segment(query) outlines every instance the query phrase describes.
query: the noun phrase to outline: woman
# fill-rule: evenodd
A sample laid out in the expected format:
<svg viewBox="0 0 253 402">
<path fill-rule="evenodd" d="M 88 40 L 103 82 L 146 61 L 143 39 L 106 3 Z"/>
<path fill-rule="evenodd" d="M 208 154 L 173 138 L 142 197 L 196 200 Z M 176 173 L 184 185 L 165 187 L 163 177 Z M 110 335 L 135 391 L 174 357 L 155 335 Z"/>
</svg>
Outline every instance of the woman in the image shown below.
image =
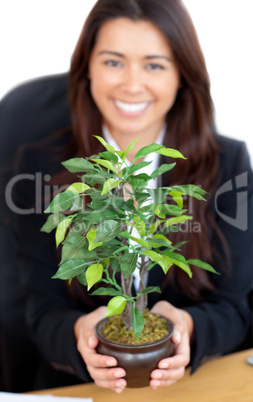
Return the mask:
<svg viewBox="0 0 253 402">
<path fill-rule="evenodd" d="M 252 206 L 248 203 L 252 197 L 253 179 L 245 144 L 216 135 L 214 127 L 213 110 L 207 73 L 204 60 L 191 19 L 180 0 L 98 0 L 87 19 L 73 55 L 70 72 L 70 93 L 72 117 L 72 133 L 65 134 L 54 140 L 50 150 L 30 148 L 23 152 L 19 172 L 40 172 L 54 176 L 54 184 L 69 184 L 72 178 L 60 171 L 59 150 L 61 159 L 72 156 L 87 156 L 98 152 L 99 146 L 93 135 L 103 135 L 107 141 L 124 150 L 134 139 L 140 138 L 134 150 L 154 142 L 160 142 L 169 147 L 179 149 L 188 159 L 187 163 L 178 161 L 173 177 L 163 177 L 164 183 L 191 183 L 202 186 L 209 194 L 207 202 L 189 205 L 198 226 L 185 228 L 178 235 L 180 240 L 190 240 L 184 247 L 185 255 L 211 262 L 221 274 L 215 277 L 201 270 L 195 270 L 192 281 L 180 270 L 170 270 L 165 279 L 154 270 L 156 278 L 149 277 L 150 283 L 160 283 L 163 290 L 161 295 L 150 295 L 149 306 L 154 312 L 163 314 L 173 321 L 176 329 L 173 339 L 176 345 L 175 355 L 160 362 L 158 368 L 151 373 L 150 386 L 154 389 L 172 384 L 182 377 L 190 361 L 194 371 L 204 357 L 236 350 L 244 338 L 250 323 L 250 309 L 247 302 L 247 296 L 252 284 L 252 227 L 248 224 L 252 216 Z M 82 296 L 74 282 L 71 287 L 50 278 L 57 270 L 57 259 L 53 237 L 39 232 L 45 219 L 44 215 L 32 214 L 27 216 L 15 216 L 15 226 L 22 281 L 27 297 L 27 320 L 33 338 L 45 359 L 55 367 L 71 372 L 82 381 L 94 380 L 97 385 L 121 392 L 127 384 L 124 371 L 112 357 L 99 355 L 95 351 L 97 340 L 94 334 L 94 326 L 105 314 L 106 308 L 99 299 L 91 298 L 81 290 Z M 236 193 L 225 186 L 235 178 L 238 187 L 245 185 L 246 177 L 248 186 L 238 208 L 248 212 L 245 225 L 230 216 L 236 213 Z M 16 204 L 24 208 L 34 203 L 34 189 L 16 184 Z"/>
</svg>

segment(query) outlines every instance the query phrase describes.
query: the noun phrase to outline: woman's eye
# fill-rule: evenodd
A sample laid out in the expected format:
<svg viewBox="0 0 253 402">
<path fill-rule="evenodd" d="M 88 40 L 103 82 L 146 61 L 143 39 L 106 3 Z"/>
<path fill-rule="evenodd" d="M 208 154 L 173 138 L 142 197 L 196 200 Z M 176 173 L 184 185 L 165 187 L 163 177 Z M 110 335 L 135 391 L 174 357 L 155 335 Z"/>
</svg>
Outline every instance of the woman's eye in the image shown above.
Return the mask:
<svg viewBox="0 0 253 402">
<path fill-rule="evenodd" d="M 164 67 L 161 65 L 154 63 L 150 63 L 145 67 L 149 70 L 164 70 Z"/>
<path fill-rule="evenodd" d="M 119 61 L 115 60 L 108 60 L 104 63 L 107 65 L 111 67 L 121 67 L 122 65 L 123 64 Z"/>
</svg>

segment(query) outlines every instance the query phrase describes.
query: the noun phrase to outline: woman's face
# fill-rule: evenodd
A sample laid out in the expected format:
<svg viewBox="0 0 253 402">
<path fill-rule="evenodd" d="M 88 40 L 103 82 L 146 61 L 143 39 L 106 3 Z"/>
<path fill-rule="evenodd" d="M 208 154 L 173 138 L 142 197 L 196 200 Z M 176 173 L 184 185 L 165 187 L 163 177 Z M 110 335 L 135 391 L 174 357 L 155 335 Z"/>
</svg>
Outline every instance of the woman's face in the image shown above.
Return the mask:
<svg viewBox="0 0 253 402">
<path fill-rule="evenodd" d="M 105 23 L 98 32 L 97 40 L 90 57 L 89 69 L 90 87 L 92 96 L 103 117 L 104 122 L 119 145 L 127 143 L 138 137 L 144 137 L 149 142 L 154 142 L 164 123 L 166 114 L 173 105 L 180 83 L 180 76 L 169 45 L 165 37 L 158 28 L 149 22 L 142 20 L 136 22 L 126 18 L 119 18 Z"/>
</svg>

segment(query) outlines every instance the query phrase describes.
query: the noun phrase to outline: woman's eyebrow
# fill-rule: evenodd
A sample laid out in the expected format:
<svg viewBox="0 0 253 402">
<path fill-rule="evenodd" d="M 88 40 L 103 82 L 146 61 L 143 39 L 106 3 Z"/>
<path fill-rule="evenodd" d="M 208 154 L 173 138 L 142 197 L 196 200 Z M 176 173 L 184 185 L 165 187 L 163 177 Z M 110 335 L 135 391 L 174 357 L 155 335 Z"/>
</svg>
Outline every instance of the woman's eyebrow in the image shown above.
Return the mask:
<svg viewBox="0 0 253 402">
<path fill-rule="evenodd" d="M 120 57 L 124 57 L 124 55 L 120 53 L 112 51 L 106 50 L 102 50 L 104 51 L 100 51 L 99 54 L 99 55 L 108 54 Z"/>
<path fill-rule="evenodd" d="M 161 58 L 166 60 L 170 62 L 172 61 L 172 58 L 171 58 L 167 56 L 161 55 L 148 55 L 144 58 L 148 60 L 151 59 L 161 59 Z M 121 53 L 114 51 L 104 50 L 99 52 L 99 55 L 107 54 L 119 57 L 125 57 L 125 55 Z"/>
<path fill-rule="evenodd" d="M 167 56 L 161 55 L 149 55 L 144 58 L 149 59 L 154 59 L 161 58 L 166 60 L 170 62 L 172 61 L 172 58 Z"/>
</svg>

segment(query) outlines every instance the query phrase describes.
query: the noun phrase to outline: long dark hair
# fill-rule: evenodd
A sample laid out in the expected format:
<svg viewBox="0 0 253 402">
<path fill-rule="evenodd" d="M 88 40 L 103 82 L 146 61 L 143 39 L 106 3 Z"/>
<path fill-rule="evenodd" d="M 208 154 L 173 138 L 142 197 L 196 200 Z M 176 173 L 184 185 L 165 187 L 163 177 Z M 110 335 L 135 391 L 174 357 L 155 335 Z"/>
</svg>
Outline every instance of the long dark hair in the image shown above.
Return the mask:
<svg viewBox="0 0 253 402">
<path fill-rule="evenodd" d="M 188 239 L 189 243 L 183 247 L 186 258 L 201 258 L 208 262 L 213 262 L 214 252 L 213 246 L 210 240 L 210 228 L 217 230 L 209 212 L 211 197 L 217 183 L 218 171 L 218 154 L 214 134 L 213 104 L 210 94 L 210 84 L 205 62 L 192 21 L 181 0 L 98 0 L 86 20 L 72 58 L 70 72 L 70 86 L 69 86 L 75 150 L 75 155 L 87 156 L 99 152 L 98 143 L 92 135 L 102 135 L 102 117 L 91 95 L 88 74 L 89 61 L 100 27 L 109 20 L 124 17 L 135 21 L 144 20 L 151 22 L 165 35 L 173 52 L 175 61 L 181 76 L 181 85 L 174 104 L 167 116 L 167 131 L 165 136 L 164 145 L 180 150 L 188 158 L 187 162 L 179 161 L 170 180 L 170 184 L 192 183 L 201 186 L 210 193 L 207 202 L 198 202 L 197 207 L 194 202 L 191 207 L 195 220 L 200 224 L 201 232 L 190 230 L 185 233 L 175 234 L 176 240 Z M 165 286 L 174 279 L 174 283 L 179 283 L 184 293 L 193 299 L 199 300 L 204 293 L 213 289 L 212 281 L 206 272 L 198 269 L 194 272 L 193 278 L 189 280 L 186 274 L 179 269 L 171 269 L 167 275 Z"/>
</svg>

